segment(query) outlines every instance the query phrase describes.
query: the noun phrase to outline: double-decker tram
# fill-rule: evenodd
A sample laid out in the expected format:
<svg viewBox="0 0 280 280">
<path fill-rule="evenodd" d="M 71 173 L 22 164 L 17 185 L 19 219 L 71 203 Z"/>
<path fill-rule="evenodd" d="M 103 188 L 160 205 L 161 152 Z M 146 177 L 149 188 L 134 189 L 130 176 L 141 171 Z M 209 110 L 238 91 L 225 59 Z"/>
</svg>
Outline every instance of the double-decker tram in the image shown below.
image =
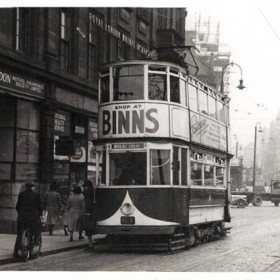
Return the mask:
<svg viewBox="0 0 280 280">
<path fill-rule="evenodd" d="M 113 248 L 150 248 L 166 250 L 176 250 L 218 238 L 226 234 L 225 222 L 230 222 L 229 207 L 229 190 L 228 186 L 229 176 L 229 160 L 231 156 L 228 151 L 229 123 L 227 99 L 220 93 L 187 73 L 186 69 L 173 63 L 153 61 L 124 61 L 106 65 L 100 73 L 99 90 L 99 127 L 98 138 L 95 143 L 97 172 L 96 203 L 96 231 L 107 235 L 107 241 Z"/>
</svg>

